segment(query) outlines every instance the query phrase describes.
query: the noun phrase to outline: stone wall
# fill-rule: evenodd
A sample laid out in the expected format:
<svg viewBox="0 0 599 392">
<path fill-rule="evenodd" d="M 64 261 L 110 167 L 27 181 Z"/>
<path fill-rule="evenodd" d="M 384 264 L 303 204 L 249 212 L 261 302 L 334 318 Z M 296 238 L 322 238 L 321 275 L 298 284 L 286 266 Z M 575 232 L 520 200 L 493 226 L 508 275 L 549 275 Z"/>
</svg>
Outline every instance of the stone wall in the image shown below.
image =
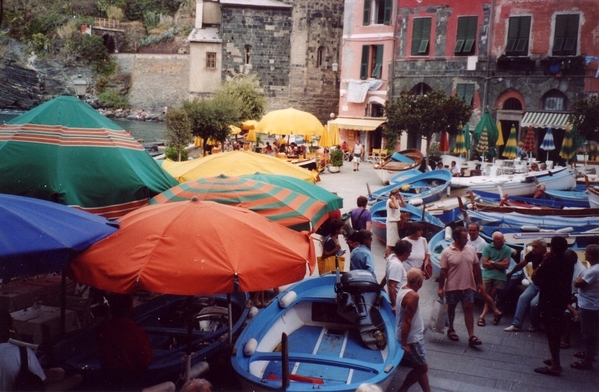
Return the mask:
<svg viewBox="0 0 599 392">
<path fill-rule="evenodd" d="M 142 109 L 152 112 L 162 112 L 164 107 L 179 107 L 183 99 L 189 99 L 189 55 L 133 54 L 117 54 L 112 57 L 118 63 L 119 74 L 131 74 L 131 88 L 129 94 L 129 104 L 132 109 Z"/>
</svg>

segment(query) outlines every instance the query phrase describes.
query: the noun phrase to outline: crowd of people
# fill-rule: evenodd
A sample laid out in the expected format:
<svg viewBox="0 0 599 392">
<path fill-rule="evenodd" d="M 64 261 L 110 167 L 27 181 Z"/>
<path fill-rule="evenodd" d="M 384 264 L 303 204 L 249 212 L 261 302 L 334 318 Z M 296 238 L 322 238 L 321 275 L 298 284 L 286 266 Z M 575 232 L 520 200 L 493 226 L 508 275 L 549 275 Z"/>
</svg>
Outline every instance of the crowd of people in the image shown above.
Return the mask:
<svg viewBox="0 0 599 392">
<path fill-rule="evenodd" d="M 543 238 L 534 239 L 530 244 L 531 248 L 515 266 L 511 262 L 513 251 L 506 245 L 504 235 L 500 232 L 493 233 L 491 242 L 487 243 L 480 235 L 480 228 L 475 222 L 463 227 L 457 227 L 452 233 L 453 242 L 442 252 L 440 259 L 440 275 L 438 279 L 438 295 L 447 305 L 447 339 L 456 342 L 461 341 L 454 327 L 457 304 L 461 303 L 468 337 L 467 342 L 471 347 L 484 344 L 475 334 L 474 300 L 477 296 L 485 302 L 476 325 L 480 328 L 487 326 L 486 316 L 492 312 L 494 326 L 499 324 L 506 311 L 504 307 L 522 279 L 514 276 L 520 271 L 531 266 L 529 283 L 518 297 L 514 317 L 506 332 L 523 331 L 525 317 L 530 313 L 531 323 L 527 330 L 531 332 L 544 330 L 550 357 L 544 361 L 545 366 L 534 368 L 535 373 L 554 376 L 561 374 L 560 350 L 569 346 L 569 335 L 574 322 L 579 323 L 585 349 L 574 354 L 576 360 L 570 364 L 570 368 L 582 370 L 592 369 L 598 350 L 599 326 L 599 245 L 588 245 L 584 255 L 589 267 L 585 268 L 574 251 L 570 250 L 564 236 L 552 237 L 550 247 Z M 424 344 L 424 325 L 420 314 L 418 292 L 426 278 L 423 271 L 430 262 L 430 255 L 421 223 L 413 222 L 406 224 L 398 219 L 404 202 L 397 189 L 391 192 L 387 205 L 388 210 L 385 276 L 381 284 L 387 291 L 396 319 L 396 337 L 405 351 L 404 360 L 412 368 L 398 390 L 405 391 L 417 382 L 424 392 L 430 390 Z M 354 209 L 349 214 L 353 231 L 344 226 L 340 220 L 333 224 L 329 237 L 337 237 L 335 246 L 329 245 L 323 256 L 328 256 L 340 251 L 339 238 L 344 236 L 350 251 L 350 270 L 361 269 L 374 272 L 374 261 L 371 250 L 372 236 L 366 197 L 360 196 Z M 405 236 L 398 236 L 400 231 L 405 232 Z"/>
</svg>

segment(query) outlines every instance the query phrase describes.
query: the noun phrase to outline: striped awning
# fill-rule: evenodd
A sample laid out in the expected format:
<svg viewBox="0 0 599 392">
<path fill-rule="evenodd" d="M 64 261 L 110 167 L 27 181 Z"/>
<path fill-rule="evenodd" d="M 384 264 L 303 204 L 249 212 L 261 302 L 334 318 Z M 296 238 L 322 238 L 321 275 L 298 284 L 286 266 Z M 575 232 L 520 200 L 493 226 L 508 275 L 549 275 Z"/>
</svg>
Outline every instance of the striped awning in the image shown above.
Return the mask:
<svg viewBox="0 0 599 392">
<path fill-rule="evenodd" d="M 369 119 L 361 118 L 338 117 L 328 123 L 337 125 L 339 129 L 353 130 L 360 131 L 372 131 L 379 127 L 382 124 L 386 122 L 386 119 L 376 118 Z"/>
<path fill-rule="evenodd" d="M 521 121 L 520 126 L 525 127 L 531 126 L 534 128 L 545 128 L 550 127 L 554 129 L 566 129 L 566 126 L 570 124 L 568 120 L 570 113 L 558 112 L 548 112 L 534 111 L 530 111 L 525 113 Z"/>
</svg>

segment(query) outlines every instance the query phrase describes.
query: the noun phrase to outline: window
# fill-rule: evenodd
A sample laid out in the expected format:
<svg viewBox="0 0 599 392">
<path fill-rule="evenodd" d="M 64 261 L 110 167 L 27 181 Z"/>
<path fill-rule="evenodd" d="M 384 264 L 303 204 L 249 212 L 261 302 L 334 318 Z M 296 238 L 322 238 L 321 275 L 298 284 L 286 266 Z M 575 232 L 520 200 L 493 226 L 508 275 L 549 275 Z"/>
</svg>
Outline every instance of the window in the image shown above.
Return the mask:
<svg viewBox="0 0 599 392">
<path fill-rule="evenodd" d="M 209 69 L 216 69 L 216 52 L 207 52 L 206 55 L 206 68 Z"/>
<path fill-rule="evenodd" d="M 364 0 L 363 25 L 377 24 L 381 24 L 390 25 L 393 7 L 393 3 L 392 0 Z"/>
<path fill-rule="evenodd" d="M 322 46 L 320 46 L 317 50 L 317 55 L 316 64 L 317 68 L 322 68 L 324 64 L 324 54 L 325 48 Z"/>
<path fill-rule="evenodd" d="M 246 65 L 251 63 L 251 47 L 250 45 L 246 45 L 245 47 L 244 56 L 244 64 L 246 64 Z"/>
<path fill-rule="evenodd" d="M 473 97 L 474 97 L 475 85 L 473 84 L 457 84 L 456 93 L 456 97 L 460 98 L 460 99 L 464 100 L 467 105 L 472 105 Z"/>
<path fill-rule="evenodd" d="M 520 112 L 523 108 L 522 107 L 521 101 L 516 98 L 509 98 L 503 103 L 502 108 L 502 110 L 520 110 Z"/>
<path fill-rule="evenodd" d="M 433 91 L 433 89 L 428 85 L 424 83 L 417 83 L 410 91 L 411 93 L 415 95 L 424 95 L 429 93 Z"/>
<path fill-rule="evenodd" d="M 566 110 L 565 107 L 565 97 L 563 93 L 555 90 L 548 93 L 544 96 L 543 103 L 543 110 L 550 111 L 562 111 Z"/>
<path fill-rule="evenodd" d="M 577 49 L 577 43 L 579 23 L 579 14 L 567 14 L 565 15 L 556 15 L 555 32 L 553 46 L 553 56 L 572 56 L 576 55 Z"/>
<path fill-rule="evenodd" d="M 477 16 L 472 16 L 468 17 L 458 17 L 458 27 L 455 47 L 454 48 L 454 53 L 457 55 L 466 56 L 473 55 L 475 51 L 474 43 L 476 42 L 477 28 Z"/>
<path fill-rule="evenodd" d="M 360 73 L 360 78 L 363 80 L 370 78 L 381 79 L 382 73 L 383 53 L 384 45 L 364 45 L 362 49 L 362 53 Z"/>
<path fill-rule="evenodd" d="M 528 50 L 531 22 L 531 16 L 525 16 L 523 17 L 510 17 L 509 22 L 509 26 L 507 42 L 505 54 L 508 56 L 528 56 Z"/>
<path fill-rule="evenodd" d="M 431 30 L 431 18 L 415 18 L 413 22 L 412 43 L 411 54 L 415 56 L 419 55 L 424 56 L 429 54 L 429 45 Z"/>
</svg>

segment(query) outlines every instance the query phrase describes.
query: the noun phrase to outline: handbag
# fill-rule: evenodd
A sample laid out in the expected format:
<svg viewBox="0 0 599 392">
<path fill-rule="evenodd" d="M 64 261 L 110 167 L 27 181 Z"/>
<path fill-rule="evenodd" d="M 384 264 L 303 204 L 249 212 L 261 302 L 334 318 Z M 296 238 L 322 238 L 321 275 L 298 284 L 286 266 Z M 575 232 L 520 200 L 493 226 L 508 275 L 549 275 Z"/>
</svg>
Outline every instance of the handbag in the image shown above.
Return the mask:
<svg viewBox="0 0 599 392">
<path fill-rule="evenodd" d="M 423 262 L 421 268 L 421 269 L 423 272 L 426 280 L 430 279 L 432 277 L 433 273 L 432 267 L 430 263 L 427 265 Z M 423 238 L 421 238 L 423 242 L 424 248 L 427 249 L 427 245 L 425 239 Z"/>
<path fill-rule="evenodd" d="M 427 327 L 436 333 L 443 334 L 445 333 L 445 327 L 447 316 L 447 304 L 445 304 L 444 299 L 443 298 L 434 301 L 429 322 Z"/>
<path fill-rule="evenodd" d="M 34 373 L 29 370 L 28 357 L 27 351 L 26 347 L 19 346 L 20 353 L 21 359 L 21 365 L 13 386 L 13 391 L 39 391 L 44 390 L 44 385 L 42 379 L 38 375 Z"/>
</svg>

